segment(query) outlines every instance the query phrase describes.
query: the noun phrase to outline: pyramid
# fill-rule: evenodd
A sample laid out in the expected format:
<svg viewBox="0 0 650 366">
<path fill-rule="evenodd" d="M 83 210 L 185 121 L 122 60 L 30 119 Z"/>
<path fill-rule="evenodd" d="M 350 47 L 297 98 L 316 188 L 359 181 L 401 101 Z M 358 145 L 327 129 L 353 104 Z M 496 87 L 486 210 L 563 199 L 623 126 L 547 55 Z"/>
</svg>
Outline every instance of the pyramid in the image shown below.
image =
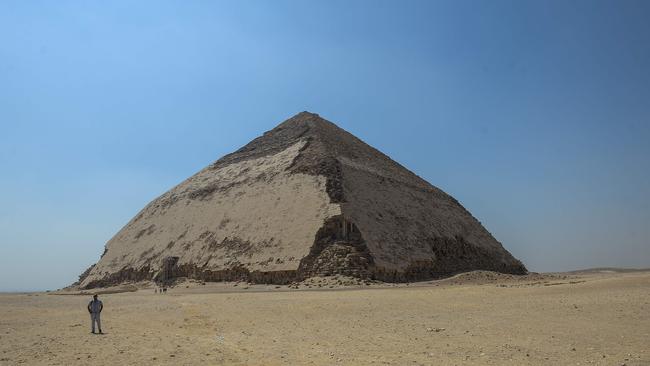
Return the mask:
<svg viewBox="0 0 650 366">
<path fill-rule="evenodd" d="M 301 112 L 236 151 L 221 158 L 149 203 L 108 242 L 99 261 L 80 276 L 79 288 L 103 287 L 131 281 L 150 280 L 165 282 L 184 277 L 210 281 L 248 280 L 252 282 L 281 284 L 314 276 L 342 275 L 396 282 L 431 279 L 471 270 L 488 270 L 516 274 L 526 273 L 526 268 L 516 259 L 456 200 L 341 128 L 313 113 Z"/>
</svg>

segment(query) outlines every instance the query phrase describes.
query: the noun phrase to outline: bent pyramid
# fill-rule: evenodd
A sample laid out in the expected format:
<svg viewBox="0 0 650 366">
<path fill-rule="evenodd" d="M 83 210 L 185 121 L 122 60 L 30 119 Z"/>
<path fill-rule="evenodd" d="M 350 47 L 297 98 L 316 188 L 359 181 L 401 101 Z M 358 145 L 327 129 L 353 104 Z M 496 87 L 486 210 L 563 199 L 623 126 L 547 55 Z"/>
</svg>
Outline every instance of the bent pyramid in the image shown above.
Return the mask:
<svg viewBox="0 0 650 366">
<path fill-rule="evenodd" d="M 349 133 L 315 114 L 302 111 L 235 152 L 223 157 L 151 202 L 109 241 L 99 262 L 80 276 L 80 287 L 89 288 L 139 280 L 170 281 L 177 277 L 189 277 L 207 281 L 238 280 L 272 283 L 284 283 L 312 276 L 339 274 L 390 281 L 405 281 L 435 278 L 470 270 L 489 270 L 516 274 L 525 273 L 526 269 L 466 210 L 456 200 Z"/>
</svg>

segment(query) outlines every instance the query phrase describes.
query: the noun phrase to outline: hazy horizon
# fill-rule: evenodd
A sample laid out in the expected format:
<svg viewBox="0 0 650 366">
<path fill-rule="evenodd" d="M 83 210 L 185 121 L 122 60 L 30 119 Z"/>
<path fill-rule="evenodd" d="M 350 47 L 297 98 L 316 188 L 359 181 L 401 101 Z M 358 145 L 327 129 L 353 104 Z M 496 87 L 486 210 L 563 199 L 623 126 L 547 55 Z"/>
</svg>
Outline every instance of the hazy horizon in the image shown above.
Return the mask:
<svg viewBox="0 0 650 366">
<path fill-rule="evenodd" d="M 71 1 L 35 2 L 5 1 L 0 8 L 0 291 L 51 290 L 69 285 L 102 254 L 104 244 L 147 203 L 218 158 L 233 151 L 300 111 L 309 110 L 335 123 L 457 199 L 530 271 L 545 272 L 600 267 L 650 268 L 650 28 L 650 3 L 639 1 L 513 2 L 415 1 L 402 4 L 382 1 L 326 2 L 113 2 L 105 4 Z"/>
</svg>

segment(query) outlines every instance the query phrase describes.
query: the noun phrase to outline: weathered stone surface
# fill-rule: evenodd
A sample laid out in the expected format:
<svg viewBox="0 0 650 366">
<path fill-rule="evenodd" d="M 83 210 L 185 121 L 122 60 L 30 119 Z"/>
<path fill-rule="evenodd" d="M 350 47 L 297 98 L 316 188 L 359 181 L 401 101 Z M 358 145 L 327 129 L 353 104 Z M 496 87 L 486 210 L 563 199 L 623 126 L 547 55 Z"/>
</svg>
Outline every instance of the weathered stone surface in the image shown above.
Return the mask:
<svg viewBox="0 0 650 366">
<path fill-rule="evenodd" d="M 190 277 L 208 281 L 241 280 L 272 283 L 286 283 L 312 276 L 339 274 L 390 281 L 409 281 L 443 276 L 462 271 L 481 269 L 510 273 L 525 273 L 525 267 L 508 253 L 477 220 L 453 198 L 347 132 L 314 114 L 303 111 L 235 152 L 223 157 L 150 203 L 109 241 L 99 262 L 80 278 L 80 287 L 90 288 L 127 281 L 149 279 L 168 281 L 176 277 Z"/>
</svg>

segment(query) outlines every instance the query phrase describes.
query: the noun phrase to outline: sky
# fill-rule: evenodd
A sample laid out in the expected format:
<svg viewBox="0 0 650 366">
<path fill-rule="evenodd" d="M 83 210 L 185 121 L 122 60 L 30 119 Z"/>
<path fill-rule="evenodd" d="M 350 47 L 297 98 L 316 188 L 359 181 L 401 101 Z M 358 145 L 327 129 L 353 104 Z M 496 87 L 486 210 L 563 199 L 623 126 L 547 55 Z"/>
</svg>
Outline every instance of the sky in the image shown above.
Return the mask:
<svg viewBox="0 0 650 366">
<path fill-rule="evenodd" d="M 560 271 L 603 266 L 650 268 L 650 2 L 626 0 L 470 1 L 71 1 L 4 1 L 0 2 L 0 291 L 52 290 L 72 284 L 83 270 L 99 259 L 105 243 L 147 203 L 213 161 L 234 150 L 300 111 L 314 112 L 344 128 L 459 200 L 503 245 L 532 271 Z"/>
</svg>

